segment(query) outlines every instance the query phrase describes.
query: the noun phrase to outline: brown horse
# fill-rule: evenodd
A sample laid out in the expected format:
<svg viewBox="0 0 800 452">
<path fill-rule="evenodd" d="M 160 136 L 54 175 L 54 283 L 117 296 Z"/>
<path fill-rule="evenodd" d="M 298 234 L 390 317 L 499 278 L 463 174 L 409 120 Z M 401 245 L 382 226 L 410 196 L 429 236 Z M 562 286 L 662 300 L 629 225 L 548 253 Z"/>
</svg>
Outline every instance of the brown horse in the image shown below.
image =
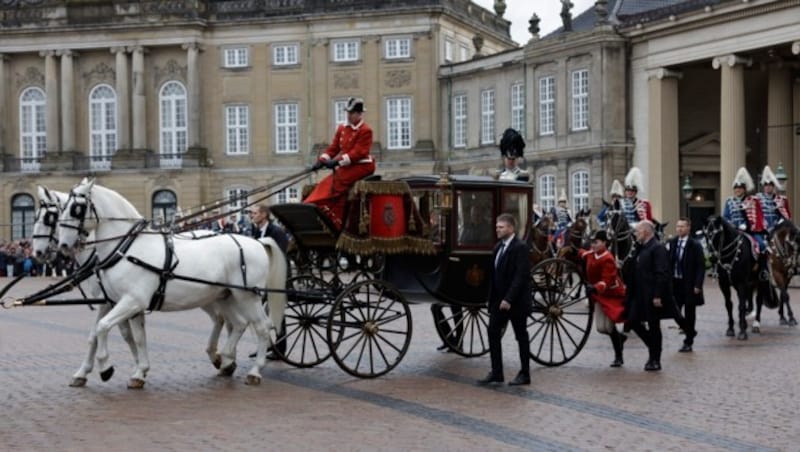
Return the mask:
<svg viewBox="0 0 800 452">
<path fill-rule="evenodd" d="M 544 260 L 555 256 L 555 250 L 550 238 L 550 233 L 552 221 L 549 216 L 544 216 L 532 226 L 530 234 L 528 238 L 528 242 L 531 247 L 530 260 L 532 267 Z"/>
<path fill-rule="evenodd" d="M 794 316 L 789 303 L 788 286 L 792 278 L 800 272 L 800 254 L 800 230 L 791 221 L 782 221 L 773 231 L 769 244 L 771 252 L 768 259 L 772 282 L 772 286 L 779 291 L 779 307 L 780 324 L 794 326 L 798 324 Z M 760 321 L 761 302 L 757 303 L 756 322 Z M 786 309 L 788 318 L 784 316 L 784 305 Z M 755 328 L 758 323 L 753 323 Z"/>
</svg>

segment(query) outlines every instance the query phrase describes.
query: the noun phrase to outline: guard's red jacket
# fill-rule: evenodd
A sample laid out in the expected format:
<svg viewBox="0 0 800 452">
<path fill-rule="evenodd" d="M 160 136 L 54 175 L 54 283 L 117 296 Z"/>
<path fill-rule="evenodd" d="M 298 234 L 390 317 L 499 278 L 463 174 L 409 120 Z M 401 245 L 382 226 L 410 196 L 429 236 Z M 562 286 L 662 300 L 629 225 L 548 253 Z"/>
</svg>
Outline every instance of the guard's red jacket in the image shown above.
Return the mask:
<svg viewBox="0 0 800 452">
<path fill-rule="evenodd" d="M 596 302 L 605 315 L 613 322 L 618 323 L 624 322 L 624 310 L 625 288 L 616 265 L 616 259 L 610 252 L 606 251 L 598 255 L 591 251 L 585 250 L 581 252 L 581 256 L 586 262 L 586 279 L 597 291 L 590 296 L 592 301 Z"/>
<path fill-rule="evenodd" d="M 323 162 L 333 159 L 339 161 L 339 167 L 320 182 L 303 202 L 316 204 L 325 212 L 337 227 L 341 228 L 343 221 L 347 192 L 357 181 L 375 172 L 375 162 L 369 153 L 373 142 L 373 131 L 363 120 L 357 125 L 346 124 L 339 126 L 331 143 L 318 159 Z"/>
</svg>

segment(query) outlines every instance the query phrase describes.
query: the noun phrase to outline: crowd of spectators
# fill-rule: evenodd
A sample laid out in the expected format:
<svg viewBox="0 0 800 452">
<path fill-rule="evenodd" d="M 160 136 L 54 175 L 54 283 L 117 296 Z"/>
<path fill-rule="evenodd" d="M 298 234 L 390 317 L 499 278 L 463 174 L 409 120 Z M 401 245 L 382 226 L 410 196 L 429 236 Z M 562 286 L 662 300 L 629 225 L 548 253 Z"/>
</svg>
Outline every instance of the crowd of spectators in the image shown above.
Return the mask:
<svg viewBox="0 0 800 452">
<path fill-rule="evenodd" d="M 45 276 L 49 275 L 58 276 L 63 276 L 71 272 L 74 264 L 71 259 L 58 255 L 52 264 L 46 264 L 37 262 L 33 256 L 31 242 L 26 239 L 22 239 L 8 242 L 0 242 L 0 277 L 13 277 L 23 274 L 29 276 Z"/>
</svg>

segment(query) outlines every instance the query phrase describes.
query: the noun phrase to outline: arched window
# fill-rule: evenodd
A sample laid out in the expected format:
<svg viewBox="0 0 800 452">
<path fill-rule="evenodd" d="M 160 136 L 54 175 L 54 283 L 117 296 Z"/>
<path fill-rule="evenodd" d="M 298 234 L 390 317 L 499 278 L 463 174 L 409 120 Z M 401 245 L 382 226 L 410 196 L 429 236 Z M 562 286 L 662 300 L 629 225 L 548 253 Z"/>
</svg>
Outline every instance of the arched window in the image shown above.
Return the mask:
<svg viewBox="0 0 800 452">
<path fill-rule="evenodd" d="M 163 85 L 159 95 L 160 141 L 161 167 L 180 167 L 182 155 L 187 150 L 187 106 L 186 89 L 180 82 L 170 81 Z"/>
<path fill-rule="evenodd" d="M 556 179 L 554 175 L 550 174 L 544 174 L 539 179 L 539 203 L 542 209 L 546 212 L 554 208 L 556 199 Z"/>
<path fill-rule="evenodd" d="M 24 89 L 20 97 L 20 147 L 21 167 L 22 171 L 39 171 L 39 161 L 44 155 L 46 151 L 46 98 L 45 93 L 42 89 L 35 87 Z"/>
<path fill-rule="evenodd" d="M 89 98 L 90 148 L 91 168 L 95 170 L 110 170 L 111 156 L 115 153 L 117 146 L 117 122 L 116 95 L 114 89 L 108 85 L 103 84 L 95 87 L 91 92 Z"/>
<path fill-rule="evenodd" d="M 30 237 L 32 235 L 33 225 L 35 217 L 34 198 L 27 194 L 18 194 L 12 197 L 11 208 L 12 240 L 17 240 Z"/>
<path fill-rule="evenodd" d="M 571 188 L 573 208 L 573 213 L 577 214 L 581 209 L 589 207 L 589 194 L 590 190 L 589 183 L 589 172 L 586 170 L 577 170 L 572 175 L 572 186 Z"/>
<path fill-rule="evenodd" d="M 165 224 L 172 221 L 177 209 L 177 198 L 174 192 L 170 190 L 157 190 L 152 197 L 152 217 L 153 221 L 159 224 Z"/>
</svg>

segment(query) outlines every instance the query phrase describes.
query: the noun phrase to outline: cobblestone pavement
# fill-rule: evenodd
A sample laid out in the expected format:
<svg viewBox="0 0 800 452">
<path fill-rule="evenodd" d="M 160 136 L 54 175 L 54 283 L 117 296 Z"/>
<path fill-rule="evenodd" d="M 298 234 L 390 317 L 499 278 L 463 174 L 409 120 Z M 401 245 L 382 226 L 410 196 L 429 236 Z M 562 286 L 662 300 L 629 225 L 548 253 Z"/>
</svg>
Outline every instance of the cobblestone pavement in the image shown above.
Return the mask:
<svg viewBox="0 0 800 452">
<path fill-rule="evenodd" d="M 260 387 L 244 385 L 246 353 L 254 349 L 253 335 L 248 333 L 239 348 L 240 365 L 233 378 L 217 377 L 204 352 L 210 324 L 203 312 L 157 313 L 146 317 L 152 367 L 144 391 L 126 390 L 127 371 L 133 366 L 129 350 L 117 332 L 112 332 L 110 353 L 118 373 L 104 384 L 94 372 L 85 388 L 70 388 L 67 384 L 85 355 L 88 328 L 95 315 L 84 306 L 30 307 L 0 311 L 0 447 L 4 450 L 114 451 L 121 450 L 514 450 L 800 450 L 798 402 L 800 374 L 800 331 L 795 327 L 779 326 L 775 310 L 765 310 L 762 316 L 762 333 L 742 342 L 725 336 L 726 316 L 719 291 L 711 281 L 707 288 L 707 305 L 699 309 L 699 333 L 693 354 L 677 354 L 683 336 L 665 320 L 665 350 L 660 374 L 642 371 L 647 352 L 635 336 L 626 343 L 626 365 L 620 369 L 608 368 L 612 355 L 609 339 L 594 332 L 576 360 L 557 368 L 532 367 L 532 386 L 481 388 L 473 383 L 488 371 L 489 356 L 469 359 L 436 351 L 438 341 L 427 304 L 413 306 L 414 330 L 410 349 L 402 363 L 387 376 L 372 380 L 358 380 L 341 371 L 331 359 L 312 369 L 294 369 L 282 363 L 268 362 Z M 517 361 L 512 334 L 507 334 L 504 342 L 506 377 L 513 377 Z M 31 278 L 13 289 L 15 294 L 31 293 L 48 280 Z M 800 290 L 792 289 L 791 298 L 800 301 Z"/>
</svg>

